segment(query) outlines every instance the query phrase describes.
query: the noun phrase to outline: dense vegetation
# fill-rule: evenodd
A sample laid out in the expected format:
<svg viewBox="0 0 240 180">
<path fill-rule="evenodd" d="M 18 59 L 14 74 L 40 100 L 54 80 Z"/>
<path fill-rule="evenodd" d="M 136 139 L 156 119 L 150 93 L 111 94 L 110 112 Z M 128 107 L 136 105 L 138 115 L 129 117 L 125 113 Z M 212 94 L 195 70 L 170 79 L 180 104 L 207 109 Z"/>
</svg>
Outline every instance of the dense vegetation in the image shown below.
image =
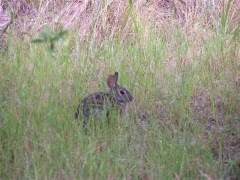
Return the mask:
<svg viewBox="0 0 240 180">
<path fill-rule="evenodd" d="M 12 12 L 12 22 L 1 36 L 4 40 L 1 45 L 0 66 L 0 179 L 74 179 L 233 179 L 240 179 L 240 87 L 239 83 L 240 53 L 240 4 L 237 0 L 221 1 L 168 0 L 130 1 L 56 1 L 52 0 L 38 1 L 2 1 L 7 12 Z M 80 125 L 74 121 L 74 112 L 80 100 L 89 94 L 98 91 L 105 91 L 107 76 L 119 71 L 119 84 L 124 85 L 133 94 L 135 99 L 130 108 L 129 117 L 112 117 L 110 126 L 92 127 L 87 134 L 83 132 Z M 51 26 L 52 32 L 43 25 Z M 55 35 L 59 36 L 54 40 L 50 39 Z"/>
</svg>

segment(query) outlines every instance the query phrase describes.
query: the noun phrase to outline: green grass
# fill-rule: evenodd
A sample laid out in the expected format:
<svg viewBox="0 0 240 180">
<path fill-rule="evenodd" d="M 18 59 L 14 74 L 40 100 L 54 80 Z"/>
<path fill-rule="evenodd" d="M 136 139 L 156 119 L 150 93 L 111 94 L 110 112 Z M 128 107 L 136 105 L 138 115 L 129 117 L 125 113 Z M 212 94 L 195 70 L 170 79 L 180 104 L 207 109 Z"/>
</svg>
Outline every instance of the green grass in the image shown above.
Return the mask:
<svg viewBox="0 0 240 180">
<path fill-rule="evenodd" d="M 28 39 L 20 40 L 13 35 L 9 36 L 10 43 L 8 52 L 0 54 L 0 90 L 1 94 L 0 115 L 1 120 L 0 129 L 0 177 L 4 179 L 47 179 L 51 178 L 101 179 L 143 179 L 147 177 L 151 179 L 173 179 L 179 177 L 183 179 L 205 179 L 209 177 L 216 179 L 235 178 L 239 177 L 239 150 L 232 152 L 228 143 L 239 137 L 240 131 L 238 104 L 237 98 L 239 94 L 235 87 L 235 80 L 238 75 L 239 57 L 239 46 L 237 41 L 231 39 L 231 35 L 226 34 L 210 33 L 200 40 L 184 33 L 182 29 L 172 29 L 172 37 L 168 34 L 151 32 L 148 39 L 144 39 L 133 41 L 131 38 L 122 45 L 112 40 L 106 41 L 100 46 L 94 46 L 90 41 L 88 48 L 84 47 L 82 42 L 70 30 L 69 39 L 71 39 L 69 46 L 64 46 L 58 43 L 54 58 L 47 52 L 44 45 L 32 44 Z M 121 118 L 112 118 L 113 124 L 109 126 L 90 128 L 87 134 L 74 121 L 74 112 L 80 100 L 90 93 L 106 90 L 107 75 L 119 71 L 119 84 L 126 86 L 134 95 L 136 101 L 132 104 L 130 116 Z M 194 96 L 200 97 L 199 92 L 203 92 L 202 99 L 198 100 L 197 105 L 202 103 L 206 106 L 203 111 L 196 111 L 192 102 Z M 146 122 L 137 121 L 137 114 L 142 112 L 146 113 Z M 211 117 L 215 120 L 215 130 L 207 127 Z M 236 133 L 234 137 L 230 137 L 232 133 Z M 215 99 L 220 96 L 219 102 Z"/>
</svg>

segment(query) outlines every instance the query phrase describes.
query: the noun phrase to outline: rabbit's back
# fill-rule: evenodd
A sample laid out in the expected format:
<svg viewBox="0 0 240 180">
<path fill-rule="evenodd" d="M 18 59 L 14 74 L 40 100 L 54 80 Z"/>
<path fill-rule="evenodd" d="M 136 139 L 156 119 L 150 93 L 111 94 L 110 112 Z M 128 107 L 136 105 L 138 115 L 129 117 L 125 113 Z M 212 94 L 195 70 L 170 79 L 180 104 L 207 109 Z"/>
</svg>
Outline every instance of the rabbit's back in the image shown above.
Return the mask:
<svg viewBox="0 0 240 180">
<path fill-rule="evenodd" d="M 107 99 L 107 97 L 105 93 L 103 92 L 97 92 L 99 93 L 94 93 L 90 95 L 89 95 L 82 100 L 79 105 L 76 112 L 75 116 L 76 120 L 80 114 L 82 114 L 85 121 L 89 118 L 90 115 L 93 115 L 95 117 L 102 115 L 102 111 L 103 112 L 106 105 Z"/>
<path fill-rule="evenodd" d="M 94 93 L 84 98 L 81 103 L 82 103 L 83 108 L 83 112 L 89 109 L 103 109 L 107 99 L 106 96 L 107 95 L 103 92 L 97 92 L 99 93 Z"/>
</svg>

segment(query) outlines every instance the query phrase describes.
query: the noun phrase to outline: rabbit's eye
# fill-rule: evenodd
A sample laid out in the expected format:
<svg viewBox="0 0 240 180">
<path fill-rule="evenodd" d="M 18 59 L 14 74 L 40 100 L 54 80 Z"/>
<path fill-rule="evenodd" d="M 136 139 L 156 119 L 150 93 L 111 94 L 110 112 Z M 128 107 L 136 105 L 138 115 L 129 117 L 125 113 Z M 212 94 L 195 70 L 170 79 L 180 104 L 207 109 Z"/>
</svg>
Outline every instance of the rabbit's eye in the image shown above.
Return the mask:
<svg viewBox="0 0 240 180">
<path fill-rule="evenodd" d="M 125 94 L 125 91 L 124 90 L 120 90 L 120 94 L 123 95 Z"/>
</svg>

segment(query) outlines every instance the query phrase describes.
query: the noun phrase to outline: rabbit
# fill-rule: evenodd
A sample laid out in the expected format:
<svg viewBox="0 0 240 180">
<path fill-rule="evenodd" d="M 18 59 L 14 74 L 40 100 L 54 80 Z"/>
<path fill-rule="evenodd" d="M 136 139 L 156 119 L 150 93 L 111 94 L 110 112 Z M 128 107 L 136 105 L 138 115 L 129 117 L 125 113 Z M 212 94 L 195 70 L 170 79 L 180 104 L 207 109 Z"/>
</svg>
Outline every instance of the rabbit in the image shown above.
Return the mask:
<svg viewBox="0 0 240 180">
<path fill-rule="evenodd" d="M 106 92 L 99 92 L 91 94 L 84 98 L 79 104 L 76 111 L 75 116 L 75 120 L 77 120 L 79 116 L 79 114 L 83 113 L 83 128 L 85 128 L 88 122 L 90 115 L 93 115 L 94 119 L 100 117 L 105 114 L 108 119 L 108 124 L 109 122 L 109 114 L 111 110 L 112 107 L 115 107 L 120 114 L 127 113 L 128 109 L 128 103 L 132 102 L 134 99 L 133 95 L 125 88 L 117 84 L 118 78 L 118 72 L 114 72 L 116 73 L 113 75 L 109 75 L 107 80 L 107 84 L 108 88 Z"/>
</svg>

